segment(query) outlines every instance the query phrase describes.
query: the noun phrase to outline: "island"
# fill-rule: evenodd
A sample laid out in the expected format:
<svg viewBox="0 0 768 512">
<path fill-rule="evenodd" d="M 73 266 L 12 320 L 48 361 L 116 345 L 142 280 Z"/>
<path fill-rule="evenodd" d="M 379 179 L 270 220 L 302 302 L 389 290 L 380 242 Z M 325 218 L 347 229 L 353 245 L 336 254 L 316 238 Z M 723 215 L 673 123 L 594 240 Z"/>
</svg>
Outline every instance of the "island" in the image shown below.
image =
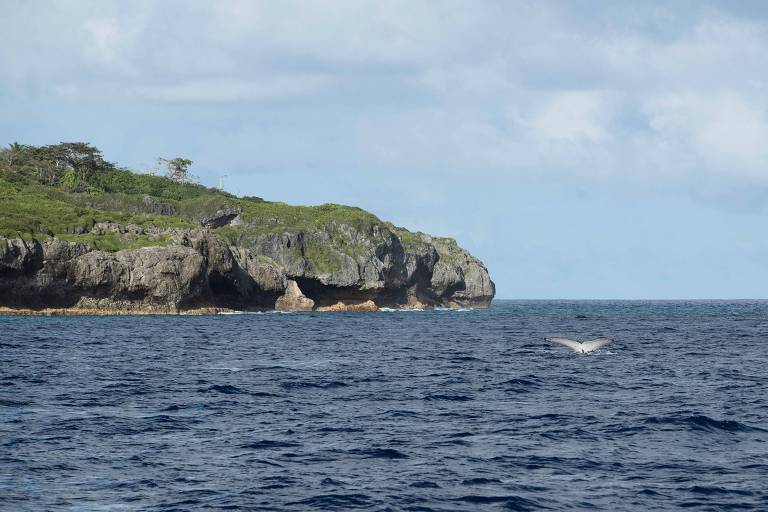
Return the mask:
<svg viewBox="0 0 768 512">
<path fill-rule="evenodd" d="M 450 238 L 438 237 L 397 227 L 360 208 L 332 204 L 296 206 L 246 196 L 241 197 L 196 183 L 189 171 L 191 161 L 183 158 L 159 159 L 157 168 L 138 173 L 104 160 L 101 151 L 86 142 L 71 142 L 42 146 L 12 144 L 0 151 L 0 314 L 167 314 L 239 311 L 373 311 L 383 308 L 476 308 L 489 306 L 496 289 L 484 264 Z"/>
</svg>

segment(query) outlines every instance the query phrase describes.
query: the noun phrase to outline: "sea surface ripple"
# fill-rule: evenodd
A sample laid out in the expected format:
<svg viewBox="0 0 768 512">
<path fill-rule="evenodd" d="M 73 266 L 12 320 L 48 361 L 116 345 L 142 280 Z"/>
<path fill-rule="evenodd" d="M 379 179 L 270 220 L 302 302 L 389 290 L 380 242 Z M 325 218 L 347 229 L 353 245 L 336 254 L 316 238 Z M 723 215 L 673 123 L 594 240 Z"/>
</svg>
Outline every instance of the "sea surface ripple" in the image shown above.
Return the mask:
<svg viewBox="0 0 768 512">
<path fill-rule="evenodd" d="M 496 301 L 489 310 L 357 313 L 244 314 L 195 317 L 0 317 L 0 509 L 5 510 L 445 510 L 650 510 L 684 508 L 691 510 L 768 510 L 768 302 Z M 614 336 L 617 342 L 593 354 L 581 355 L 542 340 L 551 334 L 575 337 Z"/>
</svg>

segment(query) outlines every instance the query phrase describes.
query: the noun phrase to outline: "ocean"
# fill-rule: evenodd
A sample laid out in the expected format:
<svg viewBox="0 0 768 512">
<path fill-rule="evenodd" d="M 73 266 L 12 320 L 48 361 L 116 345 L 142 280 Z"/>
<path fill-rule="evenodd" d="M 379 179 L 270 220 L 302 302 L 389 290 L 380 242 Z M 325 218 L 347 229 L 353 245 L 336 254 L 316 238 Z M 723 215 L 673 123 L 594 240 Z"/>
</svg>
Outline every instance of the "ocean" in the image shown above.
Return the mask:
<svg viewBox="0 0 768 512">
<path fill-rule="evenodd" d="M 0 511 L 331 510 L 668 510 L 768 510 L 768 301 L 508 301 L 496 300 L 488 310 L 386 311 L 375 313 L 277 313 L 200 316 L 102 317 L 0 317 Z M 589 355 L 546 343 L 544 337 L 558 335 L 581 338 L 612 336 L 616 342 Z"/>
</svg>

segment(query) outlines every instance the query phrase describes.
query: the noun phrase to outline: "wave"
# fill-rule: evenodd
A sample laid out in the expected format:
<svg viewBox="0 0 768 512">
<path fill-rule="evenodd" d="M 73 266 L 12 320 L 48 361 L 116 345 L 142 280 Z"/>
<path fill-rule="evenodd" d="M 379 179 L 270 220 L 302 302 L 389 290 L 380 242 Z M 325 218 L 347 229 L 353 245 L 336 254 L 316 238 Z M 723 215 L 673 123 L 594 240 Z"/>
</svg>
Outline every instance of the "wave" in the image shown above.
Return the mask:
<svg viewBox="0 0 768 512">
<path fill-rule="evenodd" d="M 367 458 L 399 459 L 404 459 L 409 458 L 407 455 L 395 449 L 389 448 L 375 448 L 371 449 L 365 449 L 351 450 L 350 453 L 363 456 Z"/>
<path fill-rule="evenodd" d="M 320 485 L 323 486 L 342 486 L 347 484 L 345 482 L 328 477 L 327 477 L 322 480 L 321 479 Z"/>
<path fill-rule="evenodd" d="M 260 311 L 241 311 L 237 310 L 235 311 L 222 311 L 215 314 L 220 315 L 258 315 L 281 314 L 291 314 L 298 313 L 295 311 L 282 311 L 278 310 Z"/>
<path fill-rule="evenodd" d="M 203 393 L 214 392 L 225 394 L 247 394 L 247 392 L 235 386 L 224 384 L 226 385 L 213 385 L 207 388 L 203 389 L 199 389 L 198 391 Z"/>
<path fill-rule="evenodd" d="M 423 312 L 427 311 L 440 312 L 468 312 L 475 311 L 475 308 L 448 308 L 444 307 L 426 308 L 412 308 L 408 307 L 398 308 L 382 307 L 377 310 L 379 312 L 391 313 L 396 312 Z M 221 311 L 215 314 L 224 316 L 233 315 L 254 315 L 277 314 L 290 314 L 301 313 L 296 311 L 282 311 L 278 310 L 262 311 L 243 311 L 238 310 L 234 311 Z"/>
<path fill-rule="evenodd" d="M 472 362 L 488 363 L 488 361 L 483 360 L 483 359 L 472 356 L 458 356 L 454 357 L 451 357 L 450 360 L 451 363 Z"/>
<path fill-rule="evenodd" d="M 0 399 L 0 406 L 7 407 L 21 407 L 33 404 L 31 401 L 20 401 L 8 399 Z"/>
<path fill-rule="evenodd" d="M 369 496 L 364 494 L 324 494 L 322 495 L 317 495 L 298 501 L 289 502 L 288 505 L 298 505 L 327 510 L 334 509 L 346 509 L 356 507 L 367 507 L 371 506 L 371 502 Z"/>
<path fill-rule="evenodd" d="M 382 307 L 377 310 L 380 312 L 385 312 L 389 313 L 396 312 L 466 312 L 475 311 L 475 308 L 448 308 L 444 307 L 426 308 L 410 308 L 406 307 L 402 308 L 396 308 Z"/>
<path fill-rule="evenodd" d="M 501 483 L 501 480 L 494 478 L 485 478 L 480 477 L 474 478 L 466 479 L 462 481 L 462 485 L 472 486 L 475 485 L 481 485 L 494 484 Z"/>
<path fill-rule="evenodd" d="M 751 491 L 739 489 L 731 489 L 715 486 L 708 486 L 696 485 L 689 488 L 684 488 L 678 489 L 698 494 L 711 495 L 728 495 L 749 496 L 753 496 L 755 493 Z"/>
<path fill-rule="evenodd" d="M 544 508 L 540 503 L 515 495 L 505 495 L 501 496 L 497 495 L 490 496 L 478 495 L 470 495 L 457 498 L 454 500 L 475 505 L 480 505 L 503 504 L 506 510 L 525 511 L 538 510 Z"/>
<path fill-rule="evenodd" d="M 335 389 L 349 386 L 348 384 L 340 381 L 319 382 L 315 381 L 288 381 L 280 384 L 284 389 Z"/>
<path fill-rule="evenodd" d="M 521 378 L 513 378 L 499 383 L 500 386 L 504 386 L 504 391 L 508 392 L 523 393 L 531 392 L 540 388 L 541 386 L 538 380 Z"/>
<path fill-rule="evenodd" d="M 345 427 L 323 427 L 316 430 L 319 432 L 342 432 L 346 433 L 361 432 L 365 432 L 365 430 L 361 428 Z"/>
<path fill-rule="evenodd" d="M 262 440 L 254 442 L 240 445 L 241 448 L 257 450 L 273 449 L 280 448 L 294 448 L 302 446 L 300 443 L 298 443 L 287 441 Z"/>
<path fill-rule="evenodd" d="M 664 417 L 654 417 L 648 418 L 643 421 L 645 424 L 658 425 L 670 425 L 687 427 L 691 430 L 713 432 L 719 431 L 728 432 L 768 432 L 768 430 L 762 428 L 750 426 L 734 420 L 718 420 L 704 415 L 677 416 Z"/>
<path fill-rule="evenodd" d="M 420 488 L 430 488 L 437 489 L 442 487 L 438 484 L 434 482 L 430 481 L 418 481 L 410 484 L 409 483 L 409 487 Z"/>
<path fill-rule="evenodd" d="M 429 401 L 471 401 L 475 398 L 466 395 L 454 394 L 430 394 L 425 396 L 424 395 L 424 400 Z"/>
</svg>

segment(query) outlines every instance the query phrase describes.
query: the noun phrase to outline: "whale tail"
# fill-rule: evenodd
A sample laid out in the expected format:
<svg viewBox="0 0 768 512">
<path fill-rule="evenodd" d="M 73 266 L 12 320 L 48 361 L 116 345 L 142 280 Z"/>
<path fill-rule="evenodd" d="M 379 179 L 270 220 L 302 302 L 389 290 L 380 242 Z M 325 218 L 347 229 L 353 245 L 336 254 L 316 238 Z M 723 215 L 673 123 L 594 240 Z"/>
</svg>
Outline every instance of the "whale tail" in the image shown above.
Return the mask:
<svg viewBox="0 0 768 512">
<path fill-rule="evenodd" d="M 613 338 L 606 337 L 598 338 L 582 342 L 561 337 L 548 337 L 546 340 L 553 343 L 568 347 L 577 352 L 582 353 L 588 353 L 596 350 L 610 344 L 613 340 Z"/>
</svg>

